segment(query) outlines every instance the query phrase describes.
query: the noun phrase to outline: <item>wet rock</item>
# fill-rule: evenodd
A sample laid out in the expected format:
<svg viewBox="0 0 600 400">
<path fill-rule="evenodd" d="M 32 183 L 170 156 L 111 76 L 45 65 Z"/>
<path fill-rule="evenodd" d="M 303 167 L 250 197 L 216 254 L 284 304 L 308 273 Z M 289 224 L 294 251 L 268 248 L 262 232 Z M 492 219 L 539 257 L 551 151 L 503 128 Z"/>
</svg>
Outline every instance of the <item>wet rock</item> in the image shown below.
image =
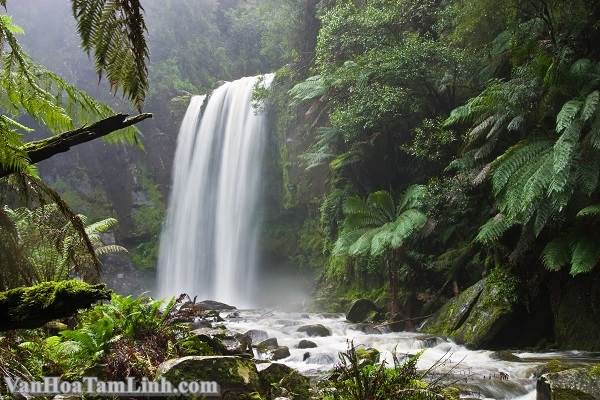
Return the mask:
<svg viewBox="0 0 600 400">
<path fill-rule="evenodd" d="M 193 330 L 203 328 L 212 328 L 212 323 L 209 321 L 205 319 L 201 318 L 195 318 L 193 322 L 191 324 L 191 329 Z"/>
<path fill-rule="evenodd" d="M 264 388 L 270 391 L 271 396 L 274 397 L 282 395 L 280 388 L 284 389 L 288 397 L 295 400 L 306 400 L 309 396 L 310 383 L 309 378 L 305 377 L 295 370 L 285 365 L 276 363 L 272 363 L 267 367 L 259 372 L 260 377 Z"/>
<path fill-rule="evenodd" d="M 348 311 L 346 315 L 347 320 L 354 323 L 358 323 L 377 320 L 379 312 L 378 308 L 373 301 L 366 299 L 358 299 L 353 302 Z"/>
<path fill-rule="evenodd" d="M 273 350 L 279 347 L 278 342 L 276 338 L 269 338 L 259 343 L 256 347 L 260 352 L 266 352 L 272 350 Z"/>
<path fill-rule="evenodd" d="M 245 331 L 245 335 L 249 337 L 251 340 L 252 344 L 257 344 L 268 339 L 268 334 L 267 332 L 263 330 L 254 329 L 246 332 Z"/>
<path fill-rule="evenodd" d="M 311 354 L 310 352 L 305 352 L 303 355 L 303 361 L 305 361 L 310 358 Z"/>
<path fill-rule="evenodd" d="M 237 308 L 220 302 L 210 300 L 206 300 L 201 302 L 195 303 L 206 310 L 234 310 Z"/>
<path fill-rule="evenodd" d="M 517 362 L 522 362 L 523 360 L 519 357 L 508 351 L 497 351 L 493 353 L 489 356 L 493 359 L 502 361 Z"/>
<path fill-rule="evenodd" d="M 361 348 L 356 348 L 356 354 L 360 363 L 363 365 L 373 365 L 379 362 L 380 358 L 380 353 L 377 349 L 371 348 Z"/>
<path fill-rule="evenodd" d="M 240 318 L 240 313 L 237 311 L 235 311 L 235 312 L 227 314 L 226 318 L 229 319 L 236 319 Z"/>
<path fill-rule="evenodd" d="M 290 352 L 288 347 L 286 346 L 280 346 L 275 349 L 271 351 L 270 350 L 270 354 L 269 358 L 274 361 L 278 361 L 279 360 L 284 359 L 290 356 Z"/>
<path fill-rule="evenodd" d="M 600 400 L 600 374 L 593 369 L 583 368 L 577 368 L 555 373 L 546 374 L 539 378 L 537 384 L 537 400 Z"/>
<path fill-rule="evenodd" d="M 302 341 L 301 339 L 297 346 L 298 349 L 303 349 L 314 348 L 318 347 L 316 343 L 312 341 L 304 339 Z"/>
<path fill-rule="evenodd" d="M 236 355 L 244 353 L 250 349 L 250 340 L 247 336 L 230 331 L 222 327 L 216 327 L 212 328 L 202 328 L 194 330 L 191 332 L 193 336 L 206 343 L 212 348 L 215 354 L 232 355 Z"/>
<path fill-rule="evenodd" d="M 426 336 L 421 336 L 416 338 L 416 340 L 420 342 L 421 346 L 421 348 L 432 348 L 440 344 L 445 342 L 445 340 L 437 336 L 425 335 Z"/>
<path fill-rule="evenodd" d="M 316 324 L 312 325 L 305 325 L 298 328 L 297 331 L 305 333 L 309 336 L 314 337 L 322 337 L 331 336 L 331 331 L 327 328 L 321 324 Z"/>
<path fill-rule="evenodd" d="M 186 381 L 216 381 L 220 386 L 223 399 L 238 399 L 242 395 L 260 391 L 261 389 L 261 381 L 255 365 L 252 360 L 245 359 L 240 357 L 230 356 L 215 356 L 201 357 L 191 356 L 165 361 L 158 367 L 157 378 L 164 377 L 176 386 L 181 382 Z"/>
<path fill-rule="evenodd" d="M 362 332 L 366 334 L 373 335 L 377 335 L 381 334 L 386 333 L 384 328 L 368 323 L 362 323 L 355 325 L 353 328 Z"/>
<path fill-rule="evenodd" d="M 224 322 L 224 320 L 220 315 L 219 311 L 215 310 L 210 310 L 202 312 L 202 317 L 206 320 L 213 322 Z"/>
</svg>

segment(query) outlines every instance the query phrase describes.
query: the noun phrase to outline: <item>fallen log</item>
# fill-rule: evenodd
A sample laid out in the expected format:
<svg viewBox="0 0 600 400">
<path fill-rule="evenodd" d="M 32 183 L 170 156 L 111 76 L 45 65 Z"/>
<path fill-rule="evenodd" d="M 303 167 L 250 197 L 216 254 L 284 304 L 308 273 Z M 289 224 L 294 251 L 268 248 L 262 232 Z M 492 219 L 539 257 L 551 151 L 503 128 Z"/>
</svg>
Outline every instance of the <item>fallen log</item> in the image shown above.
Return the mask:
<svg viewBox="0 0 600 400">
<path fill-rule="evenodd" d="M 103 284 L 93 285 L 77 280 L 55 282 L 46 282 L 33 286 L 16 288 L 0 293 L 0 331 L 19 329 L 31 329 L 40 327 L 50 321 L 69 317 L 75 314 L 78 310 L 89 308 L 95 303 L 102 300 L 110 300 L 111 292 Z"/>
</svg>

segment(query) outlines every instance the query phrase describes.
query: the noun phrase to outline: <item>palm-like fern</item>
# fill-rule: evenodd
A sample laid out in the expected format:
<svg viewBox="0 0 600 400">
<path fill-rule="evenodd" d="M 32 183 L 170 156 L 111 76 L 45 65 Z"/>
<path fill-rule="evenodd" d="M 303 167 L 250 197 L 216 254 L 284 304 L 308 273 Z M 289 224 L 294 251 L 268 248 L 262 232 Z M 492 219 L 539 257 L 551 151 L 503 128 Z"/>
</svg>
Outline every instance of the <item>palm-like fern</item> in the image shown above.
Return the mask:
<svg viewBox="0 0 600 400">
<path fill-rule="evenodd" d="M 415 185 L 408 188 L 399 201 L 397 207 L 389 193 L 385 191 L 380 191 L 372 193 L 365 199 L 356 196 L 348 198 L 344 205 L 344 211 L 345 217 L 342 229 L 334 248 L 334 254 L 347 254 L 351 256 L 371 255 L 378 256 L 390 250 L 399 248 L 406 244 L 409 239 L 422 229 L 427 220 L 426 214 L 419 210 L 419 205 L 425 194 L 424 186 Z"/>
</svg>

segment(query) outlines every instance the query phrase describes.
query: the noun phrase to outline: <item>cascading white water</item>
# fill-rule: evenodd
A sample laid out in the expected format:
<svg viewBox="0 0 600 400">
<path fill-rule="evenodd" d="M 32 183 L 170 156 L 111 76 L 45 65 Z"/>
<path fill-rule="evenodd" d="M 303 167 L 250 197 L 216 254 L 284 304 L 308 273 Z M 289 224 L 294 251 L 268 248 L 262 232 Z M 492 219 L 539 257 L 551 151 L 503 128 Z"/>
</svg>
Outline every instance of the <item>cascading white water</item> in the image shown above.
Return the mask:
<svg viewBox="0 0 600 400">
<path fill-rule="evenodd" d="M 262 162 L 266 141 L 266 120 L 264 112 L 255 110 L 252 103 L 252 92 L 257 84 L 270 85 L 274 76 L 249 77 L 226 83 L 212 93 L 201 117 L 204 96 L 193 97 L 183 120 L 178 139 L 173 171 L 173 184 L 167 218 L 161 239 L 157 282 L 159 296 L 166 297 L 183 293 L 208 299 L 213 299 L 241 306 L 252 306 L 257 266 L 256 249 L 260 226 L 260 201 Z"/>
</svg>

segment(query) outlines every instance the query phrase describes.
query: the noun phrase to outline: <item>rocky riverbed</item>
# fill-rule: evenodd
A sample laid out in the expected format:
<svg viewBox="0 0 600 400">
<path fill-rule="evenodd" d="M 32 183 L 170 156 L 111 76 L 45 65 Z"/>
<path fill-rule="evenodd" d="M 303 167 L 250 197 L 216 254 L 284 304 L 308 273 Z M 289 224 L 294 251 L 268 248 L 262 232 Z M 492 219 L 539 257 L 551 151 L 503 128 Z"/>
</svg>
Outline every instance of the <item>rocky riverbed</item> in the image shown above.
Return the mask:
<svg viewBox="0 0 600 400">
<path fill-rule="evenodd" d="M 424 370 L 432 369 L 432 376 L 440 377 L 462 390 L 461 398 L 506 400 L 511 399 L 563 400 L 562 392 L 589 397 L 573 397 L 579 399 L 597 399 L 599 394 L 600 375 L 594 366 L 600 359 L 598 354 L 573 351 L 538 353 L 515 351 L 470 350 L 445 338 L 414 332 L 391 332 L 386 324 L 350 323 L 344 314 L 323 314 L 293 313 L 268 310 L 237 310 L 214 303 L 204 305 L 216 309 L 205 312 L 193 321 L 196 337 L 216 350 L 223 358 L 193 358 L 160 366 L 166 376 L 182 375 L 174 366 L 188 365 L 187 369 L 198 370 L 208 362 L 213 370 L 221 363 L 238 365 L 243 377 L 225 377 L 234 388 L 246 385 L 248 390 L 255 389 L 261 380 L 288 377 L 293 370 L 296 383 L 306 388 L 308 381 L 301 376 L 310 378 L 313 383 L 326 377 L 339 361 L 338 354 L 345 351 L 351 343 L 363 350 L 363 355 L 379 362 L 393 363 L 393 357 L 422 352 L 417 368 Z"/>
</svg>

